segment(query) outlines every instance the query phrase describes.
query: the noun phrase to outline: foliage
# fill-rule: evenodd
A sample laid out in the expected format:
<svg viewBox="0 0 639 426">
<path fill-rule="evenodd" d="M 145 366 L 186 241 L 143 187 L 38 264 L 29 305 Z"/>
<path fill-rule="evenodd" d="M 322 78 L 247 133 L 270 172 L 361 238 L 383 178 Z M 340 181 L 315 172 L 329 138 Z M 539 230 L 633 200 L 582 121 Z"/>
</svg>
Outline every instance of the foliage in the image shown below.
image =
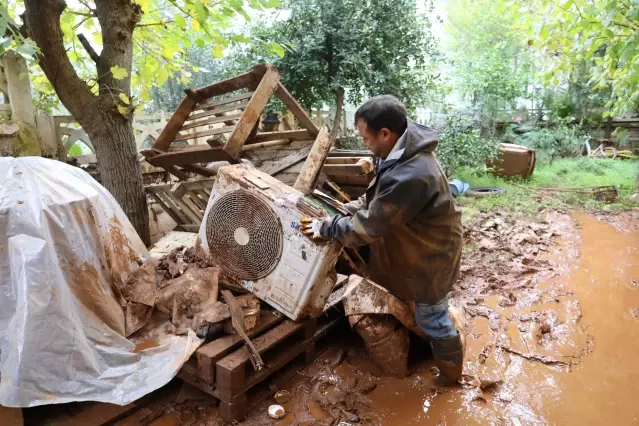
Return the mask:
<svg viewBox="0 0 639 426">
<path fill-rule="evenodd" d="M 250 37 L 235 32 L 238 15 L 247 21 L 258 11 L 279 6 L 279 0 L 134 0 L 141 9 L 142 15 L 134 30 L 134 58 L 132 70 L 128 70 L 126 64 L 111 64 L 111 73 L 116 80 L 130 77 L 134 96 L 149 103 L 151 91 L 162 86 L 171 78 L 184 84 L 201 70 L 191 62 L 192 56 L 187 55 L 187 50 L 194 47 L 209 52 L 212 57 L 222 57 L 227 49 L 239 44 L 250 42 Z M 96 65 L 78 39 L 79 34 L 84 35 L 96 52 L 102 50 L 102 32 L 94 13 L 94 0 L 75 2 L 63 11 L 60 22 L 68 57 L 74 66 L 76 73 L 92 87 L 93 92 L 97 94 L 98 84 L 101 76 L 97 75 Z M 0 4 L 0 34 L 4 34 L 8 25 L 13 24 L 10 37 L 0 38 L 0 54 L 7 50 L 13 50 L 30 59 L 39 51 L 34 42 L 21 35 L 15 20 L 24 8 L 21 0 L 10 2 L 8 10 Z M 31 77 L 35 91 L 42 94 L 40 104 L 47 110 L 51 110 L 55 93 L 51 85 L 36 64 L 31 63 Z"/>
<path fill-rule="evenodd" d="M 436 51 L 434 38 L 430 32 L 430 22 L 427 16 L 417 12 L 415 2 L 409 0 L 365 2 L 354 0 L 331 2 L 319 0 L 289 0 L 286 5 L 290 10 L 290 17 L 272 24 L 253 28 L 253 35 L 256 39 L 277 41 L 286 50 L 272 49 L 271 53 L 242 50 L 235 58 L 244 63 L 265 62 L 274 63 L 280 71 L 284 83 L 306 109 L 320 108 L 327 104 L 335 106 L 337 90 L 347 87 L 346 96 L 352 103 L 359 103 L 364 95 L 371 96 L 386 93 L 394 94 L 405 102 L 409 108 L 415 107 L 423 98 L 433 84 L 434 78 L 429 71 L 429 59 Z"/>
<path fill-rule="evenodd" d="M 464 197 L 459 199 L 463 206 L 465 218 L 477 211 L 495 210 L 504 211 L 521 211 L 533 214 L 542 208 L 555 208 L 564 209 L 568 207 L 585 208 L 595 210 L 630 210 L 639 207 L 639 202 L 633 202 L 628 198 L 633 192 L 634 180 L 639 166 L 639 162 L 604 159 L 593 159 L 585 158 L 574 158 L 558 159 L 551 164 L 547 163 L 538 164 L 532 176 L 526 181 L 507 180 L 468 168 L 460 169 L 456 176 L 474 186 L 498 186 L 508 190 L 504 195 L 493 197 Z M 608 204 L 596 201 L 589 194 L 557 193 L 543 197 L 533 188 L 568 188 L 597 186 L 616 185 L 620 194 L 616 203 Z"/>
<path fill-rule="evenodd" d="M 549 58 L 549 71 L 544 75 L 546 84 L 559 85 L 562 78 L 569 76 L 586 61 L 589 67 L 590 83 L 594 89 L 611 91 L 612 96 L 606 105 L 609 110 L 604 113 L 604 117 L 611 115 L 620 115 L 630 111 L 636 111 L 639 101 L 639 49 L 639 2 L 632 0 L 535 0 L 527 2 L 510 1 L 511 8 L 523 3 L 519 11 L 521 15 L 519 22 L 523 29 L 530 31 L 531 44 L 535 46 Z"/>
<path fill-rule="evenodd" d="M 494 157 L 498 151 L 498 141 L 493 139 L 485 139 L 480 136 L 480 130 L 476 127 L 478 123 L 465 116 L 457 114 L 451 114 L 446 117 L 444 124 L 437 129 L 440 140 L 436 153 L 439 160 L 447 176 L 450 176 L 455 173 L 457 169 L 463 166 L 481 169 L 485 168 L 487 160 Z"/>
<path fill-rule="evenodd" d="M 586 141 L 590 138 L 586 132 L 578 125 L 570 123 L 570 119 L 564 120 L 560 120 L 551 128 L 534 129 L 521 135 L 517 135 L 512 128 L 507 129 L 504 139 L 508 142 L 523 145 L 535 149 L 542 158 L 545 156 L 550 163 L 556 158 L 572 157 L 580 153 Z"/>
<path fill-rule="evenodd" d="M 451 0 L 448 4 L 448 15 L 449 23 L 447 27 L 448 37 L 447 50 L 450 54 L 448 59 L 452 67 L 451 71 L 458 91 L 468 99 L 475 110 L 490 119 L 494 119 L 498 109 L 506 107 L 515 108 L 516 99 L 526 95 L 527 84 L 532 80 L 530 58 L 526 43 L 508 19 L 512 12 L 502 1 L 488 0 Z"/>
</svg>

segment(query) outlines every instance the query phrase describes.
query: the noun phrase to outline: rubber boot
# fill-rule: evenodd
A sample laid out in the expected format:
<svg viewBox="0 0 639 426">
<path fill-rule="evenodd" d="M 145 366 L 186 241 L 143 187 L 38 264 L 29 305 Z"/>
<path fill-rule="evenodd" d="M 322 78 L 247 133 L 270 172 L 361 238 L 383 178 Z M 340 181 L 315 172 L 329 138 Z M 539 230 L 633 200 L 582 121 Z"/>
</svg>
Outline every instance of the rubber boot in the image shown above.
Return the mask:
<svg viewBox="0 0 639 426">
<path fill-rule="evenodd" d="M 449 307 L 449 315 L 458 333 L 456 336 L 440 339 L 431 338 L 431 346 L 435 364 L 444 376 L 453 383 L 457 383 L 461 378 L 462 374 L 465 349 L 465 341 L 464 322 L 462 313 L 457 309 L 453 307 Z"/>
<path fill-rule="evenodd" d="M 392 315 L 363 315 L 361 319 L 356 323 L 354 328 L 363 339 L 365 343 L 367 350 L 372 360 L 375 364 L 384 374 L 398 378 L 404 378 L 407 374 L 407 367 L 409 347 L 409 338 L 408 329 L 404 328 Z"/>
</svg>

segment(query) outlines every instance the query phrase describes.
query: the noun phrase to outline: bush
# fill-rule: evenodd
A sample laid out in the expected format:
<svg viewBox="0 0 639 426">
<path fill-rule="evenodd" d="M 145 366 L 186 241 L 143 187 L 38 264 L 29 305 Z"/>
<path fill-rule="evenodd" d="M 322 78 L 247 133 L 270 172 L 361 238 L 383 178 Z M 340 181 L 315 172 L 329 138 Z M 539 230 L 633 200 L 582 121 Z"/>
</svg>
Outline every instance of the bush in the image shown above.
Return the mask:
<svg viewBox="0 0 639 426">
<path fill-rule="evenodd" d="M 486 161 L 497 156 L 499 143 L 496 139 L 488 139 L 480 137 L 480 129 L 476 128 L 479 122 L 458 114 L 453 114 L 446 117 L 444 124 L 437 127 L 440 140 L 436 153 L 440 162 L 447 176 L 451 176 L 460 167 L 468 167 L 476 169 L 481 169 L 486 167 Z"/>
<path fill-rule="evenodd" d="M 517 138 L 514 143 L 520 144 L 536 150 L 547 157 L 551 163 L 556 158 L 574 157 L 579 154 L 585 142 L 589 137 L 579 126 L 570 124 L 566 121 L 560 121 L 558 125 L 551 129 L 540 129 L 529 132 Z"/>
</svg>

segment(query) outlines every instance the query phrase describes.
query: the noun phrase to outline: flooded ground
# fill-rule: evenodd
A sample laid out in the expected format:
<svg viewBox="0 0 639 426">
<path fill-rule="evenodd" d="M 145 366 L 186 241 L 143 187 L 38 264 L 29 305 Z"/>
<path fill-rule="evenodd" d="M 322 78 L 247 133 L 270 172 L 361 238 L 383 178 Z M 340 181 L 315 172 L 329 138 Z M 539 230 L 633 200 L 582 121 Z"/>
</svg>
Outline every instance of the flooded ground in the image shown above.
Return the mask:
<svg viewBox="0 0 639 426">
<path fill-rule="evenodd" d="M 431 361 L 428 346 L 417 340 L 411 346 L 411 374 L 404 380 L 381 377 L 367 357 L 360 339 L 347 329 L 318 359 L 284 387 L 293 397 L 283 405 L 288 413 L 279 421 L 267 416 L 268 405 L 276 403 L 272 398 L 255 408 L 244 425 L 312 426 L 319 425 L 519 425 L 598 424 L 625 425 L 639 423 L 639 407 L 636 394 L 639 378 L 639 212 L 598 216 L 580 213 L 570 215 L 543 211 L 534 219 L 495 214 L 480 216 L 465 232 L 466 246 L 462 276 L 452 295 L 453 304 L 464 308 L 467 321 L 467 352 L 463 385 L 454 387 L 440 387 L 435 384 L 437 372 Z M 174 383 L 175 392 L 157 391 L 154 403 L 115 423 L 119 426 L 222 425 L 215 403 L 197 390 Z"/>
<path fill-rule="evenodd" d="M 414 425 L 531 424 L 633 424 L 639 421 L 639 408 L 634 390 L 639 382 L 639 224 L 638 216 L 600 217 L 577 213 L 571 217 L 556 215 L 551 223 L 561 224 L 557 243 L 537 253 L 536 261 L 547 266 L 531 275 L 524 274 L 507 284 L 495 286 L 477 279 L 477 273 L 465 276 L 455 296 L 456 304 L 465 306 L 468 322 L 468 333 L 464 386 L 444 389 L 433 384 L 435 373 L 430 361 L 416 362 L 414 372 L 405 380 L 376 377 L 374 367 L 367 361 L 362 346 L 353 343 L 334 348 L 303 373 L 316 381 L 302 377 L 289 387 L 295 399 L 284 406 L 291 412 L 278 423 L 265 417 L 265 405 L 256 410 L 250 424 L 304 425 L 329 424 L 338 417 L 342 424 Z M 348 421 L 348 404 L 339 403 L 322 411 L 323 399 L 354 384 L 317 387 L 317 379 L 332 373 L 344 380 L 356 378 L 356 386 L 374 383 L 376 387 L 369 394 L 360 393 L 356 409 L 358 415 Z M 345 360 L 335 369 L 328 367 L 341 349 L 347 350 Z"/>
</svg>

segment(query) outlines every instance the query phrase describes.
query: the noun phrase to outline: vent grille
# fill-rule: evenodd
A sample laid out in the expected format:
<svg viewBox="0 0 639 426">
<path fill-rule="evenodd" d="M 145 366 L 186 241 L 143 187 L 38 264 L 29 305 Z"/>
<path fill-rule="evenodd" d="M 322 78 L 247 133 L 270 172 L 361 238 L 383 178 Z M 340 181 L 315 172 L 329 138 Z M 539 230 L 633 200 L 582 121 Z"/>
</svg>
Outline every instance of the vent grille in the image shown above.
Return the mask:
<svg viewBox="0 0 639 426">
<path fill-rule="evenodd" d="M 257 196 L 245 190 L 236 190 L 223 195 L 214 203 L 207 217 L 206 226 L 206 236 L 212 259 L 227 273 L 237 278 L 248 280 L 255 280 L 265 277 L 275 268 L 281 256 L 283 241 L 283 233 L 279 219 L 270 207 Z"/>
</svg>

